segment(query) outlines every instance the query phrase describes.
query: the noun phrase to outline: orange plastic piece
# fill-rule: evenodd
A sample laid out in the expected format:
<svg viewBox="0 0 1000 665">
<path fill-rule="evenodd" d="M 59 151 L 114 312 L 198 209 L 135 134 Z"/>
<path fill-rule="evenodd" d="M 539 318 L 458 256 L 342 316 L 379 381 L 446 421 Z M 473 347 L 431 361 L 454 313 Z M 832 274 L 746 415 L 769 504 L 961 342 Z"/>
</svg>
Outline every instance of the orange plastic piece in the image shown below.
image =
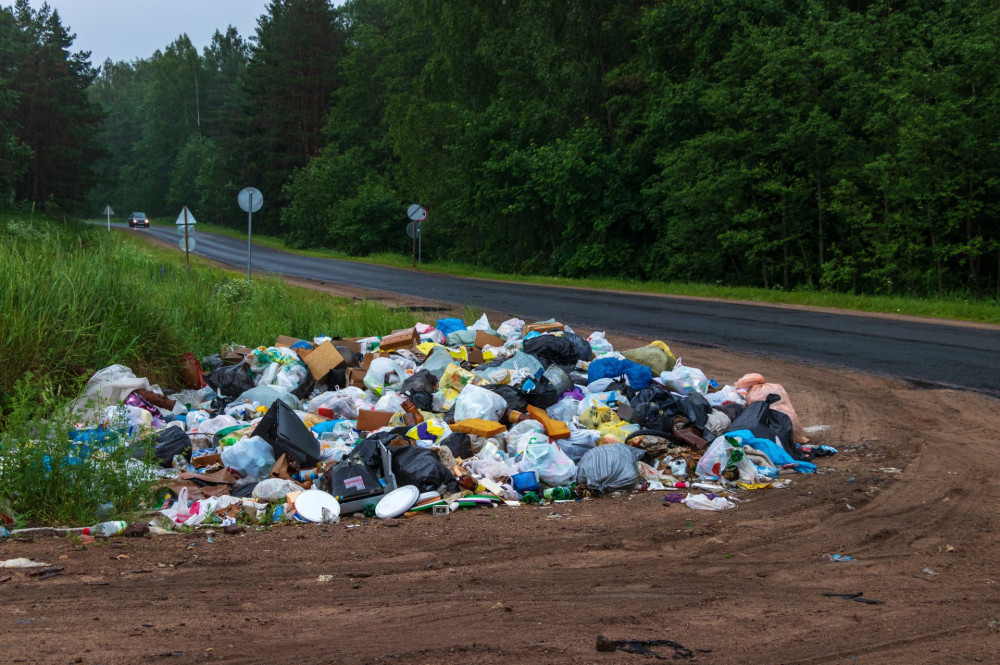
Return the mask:
<svg viewBox="0 0 1000 665">
<path fill-rule="evenodd" d="M 464 433 L 482 437 L 489 437 L 498 435 L 506 431 L 506 427 L 502 424 L 498 422 L 475 418 L 458 421 L 451 425 L 452 432 Z"/>
<path fill-rule="evenodd" d="M 542 423 L 545 429 L 547 435 L 551 440 L 555 440 L 569 438 L 571 434 L 567 424 L 562 421 L 553 419 L 548 416 L 545 410 L 539 408 L 528 404 L 527 408 L 528 414 L 534 419 Z"/>
</svg>

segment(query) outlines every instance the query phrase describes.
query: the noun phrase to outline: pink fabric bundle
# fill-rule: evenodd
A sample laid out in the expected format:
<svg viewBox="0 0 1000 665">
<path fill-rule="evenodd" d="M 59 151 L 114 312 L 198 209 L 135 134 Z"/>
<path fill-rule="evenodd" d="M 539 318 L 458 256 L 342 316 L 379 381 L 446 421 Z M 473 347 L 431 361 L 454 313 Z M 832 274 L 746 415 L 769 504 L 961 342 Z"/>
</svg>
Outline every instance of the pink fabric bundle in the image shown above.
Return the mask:
<svg viewBox="0 0 1000 665">
<path fill-rule="evenodd" d="M 794 443 L 803 444 L 810 441 L 805 435 L 796 412 L 783 386 L 779 384 L 767 383 L 762 375 L 755 373 L 750 373 L 745 375 L 736 382 L 736 389 L 746 390 L 746 400 L 748 404 L 754 402 L 765 400 L 769 394 L 779 394 L 782 399 L 771 406 L 775 409 L 782 412 L 789 416 L 793 427 L 793 435 Z"/>
</svg>

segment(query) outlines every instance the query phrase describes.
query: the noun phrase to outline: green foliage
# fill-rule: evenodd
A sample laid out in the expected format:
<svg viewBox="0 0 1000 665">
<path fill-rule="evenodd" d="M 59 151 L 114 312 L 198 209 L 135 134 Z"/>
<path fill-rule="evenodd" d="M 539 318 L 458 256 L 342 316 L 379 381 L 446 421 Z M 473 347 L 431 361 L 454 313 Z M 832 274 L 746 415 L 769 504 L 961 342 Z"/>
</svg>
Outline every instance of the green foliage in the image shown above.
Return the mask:
<svg viewBox="0 0 1000 665">
<path fill-rule="evenodd" d="M 152 498 L 151 483 L 153 479 L 146 466 L 133 459 L 128 440 L 122 435 L 111 430 L 102 442 L 77 442 L 70 439 L 74 429 L 71 405 L 49 377 L 29 372 L 16 380 L 8 408 L 5 427 L 0 435 L 0 503 L 12 511 L 18 526 L 49 524 L 72 526 L 91 525 L 104 519 L 132 516 Z"/>
<path fill-rule="evenodd" d="M 70 52 L 75 36 L 62 24 L 58 13 L 45 3 L 37 11 L 25 0 L 18 0 L 11 8 L 0 7 L 0 204 L 16 201 L 31 201 L 43 207 L 51 203 L 66 209 L 77 209 L 96 180 L 94 162 L 103 154 L 97 140 L 98 126 L 102 119 L 101 111 L 88 100 L 86 91 L 96 75 L 88 61 L 89 52 Z"/>
<path fill-rule="evenodd" d="M 413 325 L 413 316 L 407 312 L 390 312 L 368 303 L 357 304 L 312 291 L 290 288 L 277 278 L 255 278 L 250 285 L 220 270 L 184 269 L 175 250 L 138 251 L 131 241 L 97 228 L 58 224 L 13 215 L 0 217 L 0 286 L 0 310 L 5 313 L 0 339 L 6 361 L 0 365 L 0 422 L 17 380 L 29 371 L 52 379 L 54 385 L 71 386 L 107 365 L 119 363 L 130 367 L 136 374 L 167 385 L 180 385 L 179 355 L 193 350 L 199 356 L 216 352 L 225 344 L 236 343 L 254 347 L 272 342 L 280 333 L 308 339 L 319 335 L 352 336 L 381 332 Z M 54 267 L 50 270 L 38 270 L 39 265 Z"/>
</svg>

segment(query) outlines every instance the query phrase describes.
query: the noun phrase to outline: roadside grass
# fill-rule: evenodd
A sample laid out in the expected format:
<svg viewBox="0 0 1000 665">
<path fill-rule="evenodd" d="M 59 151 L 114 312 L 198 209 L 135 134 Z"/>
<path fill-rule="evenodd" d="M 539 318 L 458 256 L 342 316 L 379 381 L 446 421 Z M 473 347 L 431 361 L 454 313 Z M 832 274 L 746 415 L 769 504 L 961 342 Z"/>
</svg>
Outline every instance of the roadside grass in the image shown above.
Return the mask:
<svg viewBox="0 0 1000 665">
<path fill-rule="evenodd" d="M 782 290 L 680 282 L 643 281 L 608 278 L 569 278 L 527 274 L 510 274 L 487 270 L 473 264 L 450 261 L 436 261 L 422 263 L 415 269 L 423 272 L 486 279 L 545 285 L 586 288 L 774 304 L 828 308 L 866 312 L 896 314 L 933 318 L 1000 324 L 1000 299 L 977 299 L 964 294 L 954 294 L 941 299 L 885 295 L 858 295 L 815 289 Z M 328 258 L 401 268 L 412 269 L 412 257 L 398 254 L 377 253 L 364 257 L 353 257 L 331 250 L 309 250 L 289 249 L 282 239 L 255 233 L 253 240 L 256 244 L 308 256 Z M 230 228 L 199 223 L 200 230 L 236 238 L 245 238 L 246 234 Z"/>
<path fill-rule="evenodd" d="M 321 335 L 348 336 L 379 334 L 413 325 L 416 317 L 409 311 L 387 309 L 375 303 L 353 301 L 286 284 L 280 278 L 262 277 L 249 282 L 236 271 L 213 269 L 196 260 L 188 270 L 178 253 L 150 246 L 137 238 L 75 223 L 16 213 L 0 213 L 0 310 L 3 314 L 0 341 L 3 357 L 0 366 L 0 513 L 5 503 L 21 519 L 84 523 L 96 516 L 91 486 L 97 481 L 66 434 L 75 425 L 67 405 L 94 371 L 113 364 L 127 365 L 136 375 L 167 387 L 183 387 L 179 355 L 191 351 L 198 357 L 217 352 L 227 344 L 271 345 L 279 334 L 308 339 Z M 101 503 L 111 502 L 118 511 L 135 504 L 130 482 L 100 482 L 109 493 Z M 65 466 L 56 460 L 68 460 L 75 473 L 64 476 L 51 470 Z M 99 452 L 112 468 L 119 447 Z"/>
</svg>

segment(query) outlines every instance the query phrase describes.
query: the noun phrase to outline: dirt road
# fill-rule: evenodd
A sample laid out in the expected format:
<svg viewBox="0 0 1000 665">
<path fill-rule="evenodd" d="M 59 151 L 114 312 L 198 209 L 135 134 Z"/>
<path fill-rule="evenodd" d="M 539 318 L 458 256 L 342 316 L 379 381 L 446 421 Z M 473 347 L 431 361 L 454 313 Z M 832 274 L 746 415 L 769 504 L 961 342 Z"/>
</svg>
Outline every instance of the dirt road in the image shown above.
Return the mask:
<svg viewBox="0 0 1000 665">
<path fill-rule="evenodd" d="M 794 476 L 790 489 L 748 492 L 736 510 L 712 514 L 662 502 L 662 493 L 640 493 L 540 507 L 480 509 L 396 521 L 346 519 L 337 526 L 300 525 L 234 535 L 200 533 L 144 539 L 117 538 L 84 547 L 67 540 L 0 541 L 0 560 L 27 556 L 65 569 L 43 580 L 15 570 L 0 570 L 0 662 L 114 664 L 222 661 L 242 663 L 655 663 L 656 655 L 597 651 L 598 634 L 614 640 L 667 640 L 674 644 L 649 647 L 673 663 L 996 663 L 1000 652 L 1000 573 L 997 536 L 1000 402 L 970 393 L 920 389 L 900 382 L 702 349 L 678 349 L 686 362 L 727 383 L 752 370 L 786 386 L 805 425 L 830 425 L 818 442 L 834 445 L 841 453 L 820 460 L 820 474 Z M 825 595 L 857 595 L 876 604 Z M 830 554 L 850 555 L 851 561 L 831 562 Z"/>
</svg>

